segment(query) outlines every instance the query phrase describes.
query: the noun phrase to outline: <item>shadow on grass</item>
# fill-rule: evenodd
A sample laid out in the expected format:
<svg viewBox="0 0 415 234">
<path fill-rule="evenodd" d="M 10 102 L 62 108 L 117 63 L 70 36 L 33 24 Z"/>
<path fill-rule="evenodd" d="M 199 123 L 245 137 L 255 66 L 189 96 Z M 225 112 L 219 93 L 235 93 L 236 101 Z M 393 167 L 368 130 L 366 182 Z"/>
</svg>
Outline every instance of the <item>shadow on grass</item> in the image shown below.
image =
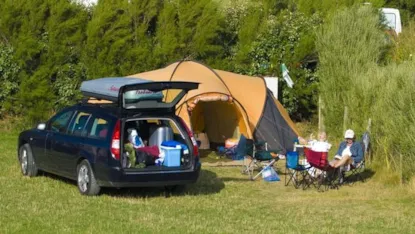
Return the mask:
<svg viewBox="0 0 415 234">
<path fill-rule="evenodd" d="M 220 178 L 221 181 L 226 182 L 244 182 L 251 181 L 251 180 L 248 176 L 247 174 L 246 177 L 247 178 L 240 178 L 226 177 Z"/>
<path fill-rule="evenodd" d="M 100 194 L 105 195 L 117 197 L 136 197 L 140 198 L 149 197 L 155 197 L 166 196 L 164 197 L 190 195 L 195 196 L 202 195 L 206 195 L 218 193 L 225 187 L 224 181 L 228 181 L 217 177 L 217 174 L 213 172 L 208 170 L 202 169 L 200 173 L 199 177 L 196 183 L 183 186 L 154 187 L 145 187 L 123 188 L 102 188 Z M 75 180 L 71 180 L 66 178 L 42 171 L 40 175 L 45 177 L 63 182 L 77 187 L 77 184 Z"/>
<path fill-rule="evenodd" d="M 150 187 L 128 188 L 122 188 L 118 189 L 112 188 L 103 188 L 101 193 L 109 196 L 124 197 L 136 197 L 140 198 L 149 197 L 155 197 L 166 196 L 164 197 L 189 195 L 191 196 L 206 195 L 218 193 L 225 187 L 224 183 L 221 179 L 217 177 L 217 174 L 211 171 L 202 169 L 197 182 L 193 184 L 183 185 L 179 186 L 157 187 Z"/>
<path fill-rule="evenodd" d="M 356 182 L 365 182 L 369 179 L 373 177 L 375 175 L 375 171 L 369 168 L 365 168 L 363 172 L 353 174 L 346 177 L 346 184 L 350 184 L 351 185 L 355 183 Z"/>
<path fill-rule="evenodd" d="M 360 177 L 365 181 L 371 178 L 375 175 L 375 171 L 373 171 L 373 170 L 369 168 L 365 168 L 365 170 L 364 171 L 360 173 Z M 358 175 L 357 177 L 355 174 L 354 178 L 356 179 L 360 179 Z"/>
<path fill-rule="evenodd" d="M 39 176 L 46 177 L 50 179 L 51 179 L 66 183 L 67 184 L 77 186 L 76 182 L 77 181 L 73 180 L 63 177 L 53 174 L 49 173 L 50 172 L 39 171 Z"/>
<path fill-rule="evenodd" d="M 217 174 L 213 172 L 208 170 L 202 169 L 200 173 L 199 177 L 196 183 L 183 186 L 154 187 L 145 187 L 123 188 L 102 188 L 100 194 L 104 195 L 120 197 L 156 197 L 165 196 L 167 197 L 174 196 L 195 195 L 193 196 L 201 195 L 205 195 L 219 193 L 225 186 L 224 181 L 229 181 L 217 177 Z M 59 176 L 46 172 L 41 171 L 39 175 L 45 177 L 63 182 L 72 185 L 76 187 L 77 185 L 75 180 L 72 180 Z"/>
</svg>

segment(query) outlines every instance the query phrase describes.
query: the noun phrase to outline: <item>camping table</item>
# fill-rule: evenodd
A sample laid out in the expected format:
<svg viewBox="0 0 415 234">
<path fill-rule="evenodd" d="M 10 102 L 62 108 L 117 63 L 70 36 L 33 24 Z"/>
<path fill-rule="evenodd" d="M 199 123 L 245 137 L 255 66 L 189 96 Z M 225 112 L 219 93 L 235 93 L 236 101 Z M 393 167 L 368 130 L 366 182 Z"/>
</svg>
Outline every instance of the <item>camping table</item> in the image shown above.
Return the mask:
<svg viewBox="0 0 415 234">
<path fill-rule="evenodd" d="M 294 150 L 292 151 L 297 151 L 297 148 L 311 148 L 311 145 L 306 145 L 298 144 L 294 144 Z"/>
<path fill-rule="evenodd" d="M 296 152 L 297 150 L 297 148 L 301 148 L 302 149 L 307 148 L 311 148 L 311 145 L 310 145 L 294 144 L 294 149 L 292 150 Z M 300 156 L 299 160 L 299 164 L 301 165 L 303 165 L 307 164 L 306 161 L 304 152 L 304 150 Z"/>
</svg>

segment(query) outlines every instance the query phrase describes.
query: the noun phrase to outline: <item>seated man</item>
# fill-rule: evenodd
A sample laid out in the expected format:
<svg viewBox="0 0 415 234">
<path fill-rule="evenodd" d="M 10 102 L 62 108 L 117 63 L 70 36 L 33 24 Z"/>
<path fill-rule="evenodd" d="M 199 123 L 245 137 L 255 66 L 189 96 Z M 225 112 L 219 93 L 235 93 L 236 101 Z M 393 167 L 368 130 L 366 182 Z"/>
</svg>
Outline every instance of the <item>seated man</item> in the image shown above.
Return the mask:
<svg viewBox="0 0 415 234">
<path fill-rule="evenodd" d="M 363 151 L 362 147 L 360 143 L 355 141 L 355 134 L 353 130 L 349 129 L 345 132 L 345 141 L 341 142 L 341 143 L 335 157 L 334 156 L 334 160 L 330 162 L 330 165 L 335 168 L 340 168 L 338 167 L 344 166 L 348 167 L 351 164 L 355 166 L 363 160 Z"/>
</svg>

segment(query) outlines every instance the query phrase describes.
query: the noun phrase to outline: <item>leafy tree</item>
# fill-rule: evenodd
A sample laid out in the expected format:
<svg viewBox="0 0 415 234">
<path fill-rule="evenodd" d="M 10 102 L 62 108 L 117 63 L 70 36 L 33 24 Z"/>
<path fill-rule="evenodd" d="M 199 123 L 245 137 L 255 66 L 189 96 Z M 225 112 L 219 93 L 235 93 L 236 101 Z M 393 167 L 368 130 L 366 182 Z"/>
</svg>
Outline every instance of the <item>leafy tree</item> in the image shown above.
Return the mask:
<svg viewBox="0 0 415 234">
<path fill-rule="evenodd" d="M 266 21 L 268 13 L 263 11 L 261 8 L 252 6 L 247 9 L 247 12 L 244 18 L 240 19 L 242 23 L 238 29 L 237 33 L 238 37 L 238 42 L 235 47 L 234 54 L 234 59 L 237 64 L 245 65 L 249 65 L 251 62 L 248 55 L 252 49 L 252 45 L 254 42 L 265 29 L 266 31 Z M 237 67 L 236 70 L 240 70 Z"/>
<path fill-rule="evenodd" d="M 54 87 L 55 82 L 60 80 L 68 70 L 78 70 L 80 55 L 84 38 L 85 26 L 87 22 L 87 15 L 81 5 L 73 4 L 67 0 L 51 1 L 53 0 L 45 1 L 38 0 L 13 2 L 15 1 L 4 0 L 4 5 L 2 19 L 0 23 L 0 28 L 4 35 L 15 48 L 15 58 L 18 58 L 18 63 L 21 68 L 19 76 L 20 89 L 13 102 L 10 110 L 28 117 L 36 121 L 45 118 L 52 109 L 58 108 L 61 100 L 63 105 L 73 99 L 73 95 L 66 96 L 59 88 Z M 70 83 L 76 83 L 75 80 L 83 79 L 81 75 L 77 77 L 70 76 L 75 79 Z"/>
<path fill-rule="evenodd" d="M 45 29 L 46 20 L 49 16 L 49 7 L 47 2 L 38 0 L 30 1 L 16 1 L 5 0 L 2 6 L 2 17 L 0 28 L 4 35 L 15 49 L 14 56 L 17 60 L 18 64 L 21 68 L 19 76 L 20 78 L 19 82 L 20 86 L 19 91 L 11 102 L 9 111 L 20 114 L 30 118 L 32 110 L 38 110 L 39 116 L 52 109 L 49 99 L 53 100 L 47 76 L 36 76 L 36 80 L 33 76 L 40 69 L 42 62 L 42 54 L 46 52 L 47 48 L 47 33 Z M 42 118 L 37 116 L 33 120 L 38 120 Z M 37 89 L 46 90 L 38 93 Z"/>
<path fill-rule="evenodd" d="M 192 59 L 201 60 L 213 64 L 218 57 L 223 57 L 223 41 L 221 41 L 221 34 L 224 30 L 224 16 L 219 12 L 219 8 L 215 1 L 207 0 L 197 0 L 195 1 L 185 0 L 183 1 L 164 1 L 163 8 L 160 14 L 157 24 L 157 30 L 155 38 L 155 48 L 154 46 L 155 57 L 159 60 L 158 64 L 168 63 L 181 59 Z"/>
<path fill-rule="evenodd" d="M 79 94 L 79 88 L 80 82 L 86 79 L 86 67 L 81 60 L 81 55 L 86 37 L 85 32 L 88 20 L 88 15 L 87 11 L 82 5 L 72 4 L 65 0 L 56 0 L 51 2 L 50 11 L 50 16 L 47 21 L 46 25 L 46 29 L 48 33 L 47 48 L 45 66 L 51 68 L 48 75 L 51 79 L 52 89 L 56 96 L 55 107 L 58 109 L 74 102 L 77 98 Z"/>
<path fill-rule="evenodd" d="M 11 96 L 17 92 L 19 87 L 18 86 L 19 84 L 18 79 L 18 75 L 20 68 L 15 60 L 14 56 L 14 49 L 9 45 L 5 43 L 0 41 L 0 83 L 2 84 L 2 88 L 0 90 L 0 116 L 4 114 L 3 112 L 5 107 L 7 108 L 5 101 Z"/>
<path fill-rule="evenodd" d="M 153 68 L 152 61 L 152 36 L 154 33 L 154 22 L 159 10 L 160 1 L 151 1 L 125 0 L 121 1 L 111 0 L 101 0 L 97 5 L 92 14 L 92 18 L 88 25 L 87 32 L 88 37 L 87 42 L 87 52 L 84 56 L 85 60 L 89 67 L 88 73 L 90 78 L 101 76 L 112 76 L 127 75 L 138 71 L 142 71 Z"/>
<path fill-rule="evenodd" d="M 295 119 L 309 118 L 315 109 L 317 86 L 317 78 L 313 75 L 313 71 L 307 66 L 311 63 L 315 63 L 317 59 L 314 44 L 314 32 L 321 23 L 320 17 L 316 14 L 311 17 L 307 17 L 302 13 L 283 10 L 276 15 L 270 14 L 268 16 L 256 17 L 257 27 L 250 25 L 240 30 L 248 34 L 247 38 L 251 40 L 243 39 L 239 39 L 238 50 L 235 57 L 235 70 L 242 73 L 261 76 L 281 76 L 280 64 L 285 63 L 288 65 L 290 72 L 295 84 L 293 89 L 287 89 L 282 79 L 282 94 L 280 99 L 291 115 Z M 251 24 L 255 21 L 249 19 L 247 23 Z M 257 29 L 255 33 L 250 30 Z M 257 14 L 262 14 L 259 10 Z"/>
</svg>

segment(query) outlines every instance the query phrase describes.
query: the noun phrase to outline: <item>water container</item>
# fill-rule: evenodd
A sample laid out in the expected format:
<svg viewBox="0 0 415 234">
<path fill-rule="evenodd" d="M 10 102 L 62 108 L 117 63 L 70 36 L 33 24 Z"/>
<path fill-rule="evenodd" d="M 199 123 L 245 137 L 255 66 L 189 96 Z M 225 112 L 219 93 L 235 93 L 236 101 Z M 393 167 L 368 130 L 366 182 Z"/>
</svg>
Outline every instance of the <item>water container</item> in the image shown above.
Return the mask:
<svg viewBox="0 0 415 234">
<path fill-rule="evenodd" d="M 161 146 L 162 142 L 166 141 L 170 141 L 173 140 L 173 132 L 171 128 L 167 126 L 158 126 L 151 134 L 149 140 L 149 146 Z"/>
</svg>

